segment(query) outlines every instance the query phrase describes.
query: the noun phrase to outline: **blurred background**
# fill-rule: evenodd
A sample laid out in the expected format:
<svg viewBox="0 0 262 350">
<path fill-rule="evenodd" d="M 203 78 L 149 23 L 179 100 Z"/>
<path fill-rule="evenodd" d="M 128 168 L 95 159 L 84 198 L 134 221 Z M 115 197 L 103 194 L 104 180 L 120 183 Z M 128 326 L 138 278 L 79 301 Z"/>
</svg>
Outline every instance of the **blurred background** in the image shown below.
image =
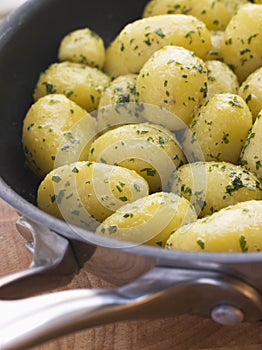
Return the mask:
<svg viewBox="0 0 262 350">
<path fill-rule="evenodd" d="M 4 17 L 8 15 L 10 13 L 16 8 L 26 1 L 27 0 L 0 0 L 0 21 L 4 19 Z"/>
</svg>

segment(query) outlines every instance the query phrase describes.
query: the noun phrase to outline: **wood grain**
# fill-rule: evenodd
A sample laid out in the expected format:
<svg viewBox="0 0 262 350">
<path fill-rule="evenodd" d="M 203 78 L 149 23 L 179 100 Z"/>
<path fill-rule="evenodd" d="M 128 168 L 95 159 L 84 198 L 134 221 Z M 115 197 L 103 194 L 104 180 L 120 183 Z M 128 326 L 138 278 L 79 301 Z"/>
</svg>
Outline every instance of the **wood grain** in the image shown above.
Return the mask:
<svg viewBox="0 0 262 350">
<path fill-rule="evenodd" d="M 34 348 L 33 350 L 125 350 L 226 350 L 262 350 L 262 323 L 249 324 L 245 324 L 235 327 L 224 327 L 217 324 L 210 320 L 188 315 L 184 315 L 168 319 L 147 320 L 117 323 L 86 330 L 54 340 Z M 26 268 L 30 263 L 30 255 L 24 247 L 24 241 L 17 231 L 15 225 L 16 220 L 18 216 L 14 209 L 4 202 L 0 200 L 0 277 Z M 84 270 L 81 271 L 65 289 L 97 287 L 107 287 L 109 284 Z"/>
</svg>

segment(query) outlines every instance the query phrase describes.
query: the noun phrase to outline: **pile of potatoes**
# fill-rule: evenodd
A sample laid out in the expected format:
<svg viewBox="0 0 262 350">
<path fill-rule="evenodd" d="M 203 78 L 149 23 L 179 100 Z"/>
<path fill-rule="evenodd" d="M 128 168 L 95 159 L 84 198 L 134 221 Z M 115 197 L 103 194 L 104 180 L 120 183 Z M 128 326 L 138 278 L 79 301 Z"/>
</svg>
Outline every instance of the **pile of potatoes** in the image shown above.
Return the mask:
<svg viewBox="0 0 262 350">
<path fill-rule="evenodd" d="M 88 28 L 79 28 L 66 35 L 59 44 L 56 61 L 39 75 L 33 95 L 35 101 L 29 109 L 23 121 L 22 143 L 28 166 L 39 178 L 37 201 L 39 207 L 46 212 L 68 222 L 99 234 L 134 244 L 145 244 L 177 250 L 224 252 L 253 252 L 262 250 L 262 1 L 232 0 L 150 0 L 146 6 L 140 19 L 126 25 L 107 47 L 101 37 Z"/>
</svg>

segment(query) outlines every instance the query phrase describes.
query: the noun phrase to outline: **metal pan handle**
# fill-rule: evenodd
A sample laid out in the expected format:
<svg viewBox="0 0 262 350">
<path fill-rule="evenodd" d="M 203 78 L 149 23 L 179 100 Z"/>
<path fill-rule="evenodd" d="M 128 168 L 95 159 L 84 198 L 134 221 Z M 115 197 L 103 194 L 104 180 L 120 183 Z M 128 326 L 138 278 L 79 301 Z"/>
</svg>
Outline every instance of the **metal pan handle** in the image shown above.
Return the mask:
<svg viewBox="0 0 262 350">
<path fill-rule="evenodd" d="M 82 329 L 112 322 L 131 319 L 171 316 L 187 313 L 208 317 L 224 325 L 235 325 L 244 321 L 248 322 L 260 320 L 262 316 L 262 297 L 260 293 L 243 281 L 227 275 L 216 272 L 158 267 L 153 269 L 129 284 L 118 288 L 88 290 L 84 289 L 67 291 L 48 294 L 15 301 L 0 301 L 0 328 L 1 350 L 26 349 L 59 336 Z"/>
<path fill-rule="evenodd" d="M 18 230 L 27 241 L 26 246 L 33 256 L 31 264 L 28 269 L 0 278 L 0 299 L 14 299 L 26 297 L 37 294 L 41 292 L 51 290 L 68 284 L 79 270 L 79 266 L 72 251 L 69 241 L 49 229 L 45 226 L 34 222 L 24 217 L 20 217 L 17 222 L 17 226 Z"/>
</svg>

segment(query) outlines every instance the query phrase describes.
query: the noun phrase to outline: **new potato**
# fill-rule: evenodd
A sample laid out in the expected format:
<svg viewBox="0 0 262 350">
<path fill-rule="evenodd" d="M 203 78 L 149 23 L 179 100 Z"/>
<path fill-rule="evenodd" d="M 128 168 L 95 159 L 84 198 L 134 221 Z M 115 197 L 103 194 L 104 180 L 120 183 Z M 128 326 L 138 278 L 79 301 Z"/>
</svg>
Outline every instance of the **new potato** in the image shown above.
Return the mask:
<svg viewBox="0 0 262 350">
<path fill-rule="evenodd" d="M 37 82 L 34 93 L 34 99 L 36 100 L 48 94 L 59 93 L 63 94 L 83 108 L 90 112 L 97 108 L 103 90 L 109 83 L 111 79 L 101 71 L 83 64 L 66 61 L 65 62 L 55 63 L 51 64 L 43 73 L 41 73 Z"/>
<path fill-rule="evenodd" d="M 84 161 L 62 166 L 50 172 L 40 184 L 37 195 L 37 200 L 39 208 L 50 214 L 62 219 L 70 223 L 89 229 L 95 229 L 99 223 L 123 205 L 136 200 L 148 194 L 148 185 L 145 180 L 134 171 L 119 167 L 98 163 Z"/>
<path fill-rule="evenodd" d="M 191 224 L 183 226 L 172 234 L 168 240 L 166 245 L 168 249 L 174 249 L 192 251 L 219 252 L 254 252 L 262 250 L 262 200 L 254 200 L 239 203 L 221 210 L 205 218 L 199 219 Z"/>
<path fill-rule="evenodd" d="M 131 124 L 118 127 L 107 131 L 95 140 L 91 146 L 88 159 L 92 161 L 118 165 L 134 170 L 143 177 L 149 184 L 150 192 L 160 191 L 167 186 L 168 180 L 171 174 L 175 169 L 186 161 L 185 157 L 174 135 L 170 132 L 160 126 L 147 123 Z"/>
<path fill-rule="evenodd" d="M 61 61 L 69 61 L 84 64 L 101 69 L 102 69 L 105 61 L 105 48 L 104 43 L 102 38 L 88 28 L 82 28 L 73 31 L 67 34 L 61 41 L 58 52 L 58 59 Z"/>
<path fill-rule="evenodd" d="M 181 46 L 196 53 L 201 58 L 205 58 L 210 48 L 211 44 L 210 33 L 203 22 L 194 17 L 180 14 L 166 15 L 144 18 L 131 23 L 126 26 L 109 46 L 106 53 L 105 72 L 114 77 L 130 73 L 138 73 L 143 66 L 153 53 L 163 47 L 169 45 L 174 45 Z"/>
<path fill-rule="evenodd" d="M 188 155 L 191 149 L 192 154 L 195 152 L 195 145 L 199 145 L 206 161 L 224 161 L 236 164 L 238 163 L 241 151 L 249 131 L 252 126 L 252 115 L 244 100 L 239 95 L 226 93 L 227 94 L 216 94 L 202 106 L 194 117 L 193 121 L 190 125 L 191 133 L 186 132 L 184 140 L 184 146 L 187 151 Z M 196 155 L 196 161 L 202 155 Z"/>
<path fill-rule="evenodd" d="M 146 244 L 164 247 L 167 239 L 173 231 L 185 224 L 195 221 L 197 217 L 194 209 L 186 199 L 172 193 L 159 192 L 154 194 L 144 197 L 130 204 L 128 204 L 120 208 L 113 214 L 109 217 L 97 228 L 96 233 L 104 235 L 113 238 L 123 240 L 137 244 Z"/>
<path fill-rule="evenodd" d="M 137 85 L 138 101 L 144 103 L 156 105 L 169 111 L 174 114 L 174 118 L 169 118 L 166 122 L 166 127 L 171 130 L 175 130 L 177 123 L 177 118 L 180 118 L 185 124 L 189 124 L 192 120 L 193 111 L 197 108 L 206 96 L 207 90 L 207 70 L 204 61 L 198 57 L 192 52 L 182 47 L 169 45 L 155 52 L 144 65 L 139 74 L 137 80 Z M 152 121 L 149 115 L 148 120 Z"/>
<path fill-rule="evenodd" d="M 42 177 L 52 170 L 54 167 L 75 161 L 87 159 L 91 142 L 97 134 L 97 122 L 88 112 L 62 94 L 50 94 L 41 98 L 30 107 L 23 121 L 22 142 L 25 155 L 30 168 L 37 176 Z"/>
<path fill-rule="evenodd" d="M 191 202 L 199 216 L 202 217 L 209 215 L 225 207 L 245 201 L 252 200 L 262 200 L 262 187 L 260 182 L 255 175 L 240 166 L 225 162 L 195 162 L 197 163 L 187 164 L 182 166 L 172 175 L 170 183 L 170 190 L 183 196 Z"/>
</svg>

